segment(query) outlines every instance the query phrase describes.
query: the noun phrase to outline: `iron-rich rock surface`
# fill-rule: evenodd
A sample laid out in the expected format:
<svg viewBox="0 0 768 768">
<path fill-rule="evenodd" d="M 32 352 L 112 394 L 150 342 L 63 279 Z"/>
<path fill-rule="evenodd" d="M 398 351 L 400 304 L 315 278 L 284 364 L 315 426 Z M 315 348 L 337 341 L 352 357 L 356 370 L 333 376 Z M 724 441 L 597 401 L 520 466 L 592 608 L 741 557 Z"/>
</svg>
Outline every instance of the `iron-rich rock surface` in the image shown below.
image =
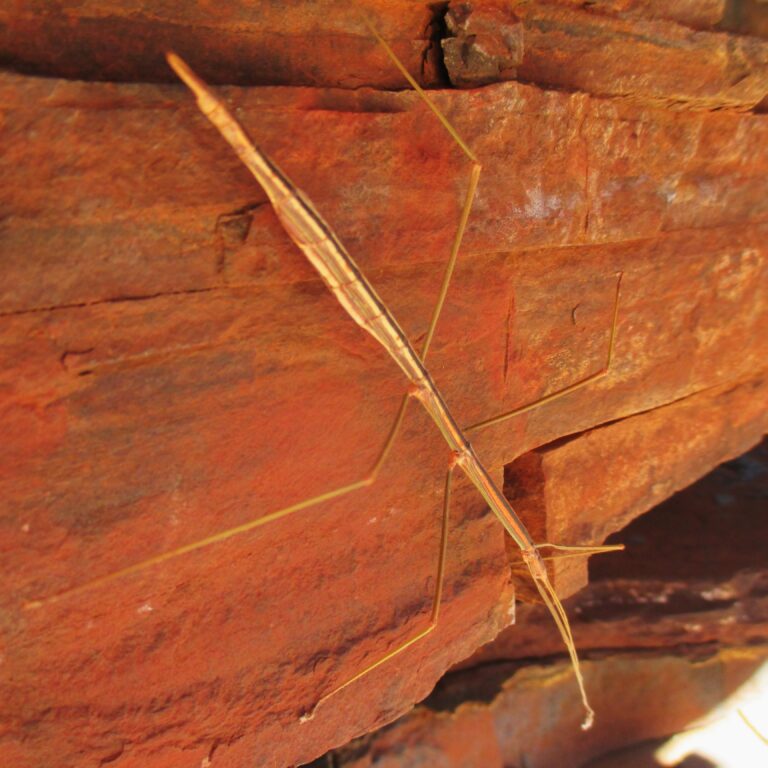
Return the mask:
<svg viewBox="0 0 768 768">
<path fill-rule="evenodd" d="M 578 644 L 587 658 L 587 685 L 598 709 L 596 728 L 588 734 L 579 732 L 575 701 L 567 702 L 570 671 L 557 660 L 562 654 L 545 612 L 538 606 L 519 607 L 514 625 L 445 677 L 425 703 L 393 725 L 333 752 L 334 767 L 452 765 L 461 768 L 510 765 L 543 768 L 559 766 L 659 766 L 651 754 L 665 745 L 678 754 L 685 744 L 717 746 L 704 737 L 708 728 L 721 729 L 718 747 L 728 753 L 727 765 L 762 766 L 765 748 L 747 728 L 737 712 L 766 723 L 768 631 L 768 530 L 764 523 L 768 485 L 768 440 L 759 447 L 719 468 L 664 502 L 611 538 L 625 542 L 626 553 L 594 559 L 590 565 L 591 584 L 568 602 Z"/>
<path fill-rule="evenodd" d="M 625 552 L 598 557 L 589 562 L 590 585 L 569 601 L 568 611 L 574 618 L 575 634 L 582 649 L 669 648 L 700 644 L 735 645 L 768 641 L 768 530 L 764 521 L 768 491 L 768 440 L 735 460 L 726 463 L 662 503 L 609 538 L 625 544 Z M 461 665 L 470 668 L 493 661 L 551 656 L 560 653 L 557 639 L 548 625 L 546 614 L 539 606 L 520 606 L 515 624 Z"/>
<path fill-rule="evenodd" d="M 584 663 L 585 679 L 603 716 L 587 734 L 580 730 L 570 671 L 564 664 L 530 665 L 521 669 L 501 664 L 475 671 L 466 681 L 456 680 L 445 701 L 417 707 L 411 715 L 335 753 L 333 765 L 342 768 L 427 768 L 438 765 L 448 768 L 527 766 L 531 768 L 557 768 L 565 766 L 640 768 L 661 765 L 712 766 L 711 762 L 691 749 L 694 759 L 686 763 L 658 763 L 645 751 L 645 760 L 634 764 L 626 756 L 613 762 L 595 760 L 628 744 L 654 741 L 657 748 L 672 743 L 675 734 L 700 721 L 732 720 L 726 733 L 728 748 L 733 754 L 742 751 L 737 739 L 754 742 L 750 751 L 753 760 L 742 765 L 757 766 L 764 747 L 744 723 L 738 724 L 737 706 L 753 702 L 745 690 L 767 661 L 768 647 L 760 645 L 697 653 L 683 650 L 673 654 L 624 653 Z M 720 714 L 715 709 L 731 697 L 735 703 Z M 326 768 L 320 760 L 313 766 Z M 761 693 L 765 693 L 764 672 Z"/>
<path fill-rule="evenodd" d="M 190 59 L 211 82 L 268 85 L 303 85 L 352 88 L 367 86 L 386 88 L 403 86 L 403 80 L 371 37 L 366 20 L 394 45 L 411 72 L 428 83 L 447 79 L 460 84 L 517 76 L 546 87 L 576 89 L 595 94 L 652 101 L 675 107 L 717 108 L 730 107 L 749 109 L 762 101 L 768 92 L 768 45 L 757 36 L 768 37 L 767 13 L 753 1 L 711 0 L 669 3 L 665 0 L 570 0 L 419 4 L 401 0 L 360 0 L 352 5 L 326 0 L 305 4 L 224 2 L 220 3 L 159 4 L 150 0 L 58 0 L 0 6 L 0 61 L 23 72 L 83 79 L 168 82 L 173 79 L 162 57 L 169 48 Z M 740 31 L 740 35 L 724 33 L 728 28 Z"/>
<path fill-rule="evenodd" d="M 759 439 L 766 430 L 765 414 L 768 409 L 768 382 L 751 381 L 744 384 L 713 387 L 662 407 L 628 417 L 538 448 L 515 459 L 505 469 L 505 492 L 538 541 L 586 543 L 605 539 L 628 522 L 695 480 L 726 456 L 736 456 Z M 561 593 L 570 594 L 587 582 L 587 561 L 583 558 L 563 559 L 553 563 L 555 581 Z M 684 577 L 697 547 L 683 544 L 683 536 L 678 536 L 681 552 L 665 544 L 663 535 L 658 548 L 666 547 L 665 556 L 680 564 Z M 695 516 L 688 526 L 698 532 L 692 542 L 699 543 L 700 527 Z M 753 513 L 748 493 L 741 514 Z M 643 554 L 652 563 L 657 559 L 652 546 Z M 711 545 L 718 561 L 725 553 L 718 553 L 713 539 Z M 760 526 L 759 515 L 749 518 L 756 527 Z M 624 563 L 629 555 L 621 554 L 617 559 Z"/>
<path fill-rule="evenodd" d="M 405 387 L 392 363 L 344 315 L 281 230 L 263 196 L 179 85 L 76 82 L 61 77 L 166 80 L 159 52 L 171 44 L 214 80 L 315 86 L 220 88 L 255 138 L 311 196 L 415 341 L 424 335 L 467 185 L 468 162 L 413 92 L 384 92 L 400 79 L 358 19 L 326 9 L 322 28 L 300 7 L 286 11 L 227 3 L 167 13 L 141 3 L 62 3 L 0 9 L 0 50 L 11 71 L 0 74 L 0 374 L 0 570 L 0 754 L 9 765 L 162 768 L 219 759 L 232 766 L 297 764 L 397 716 L 426 695 L 444 671 L 494 637 L 511 619 L 510 557 L 501 530 L 469 488 L 458 484 L 452 505 L 443 611 L 437 632 L 331 699 L 309 723 L 299 719 L 315 701 L 424 627 L 434 591 L 446 450 L 425 416 L 412 406 L 393 452 L 374 486 L 190 551 L 184 548 L 365 476 L 380 452 Z M 434 95 L 485 166 L 459 263 L 428 363 L 460 422 L 468 426 L 575 382 L 605 365 L 616 274 L 623 273 L 616 353 L 609 374 L 584 390 L 471 436 L 497 479 L 504 477 L 533 530 L 571 543 L 596 543 L 674 490 L 755 442 L 765 428 L 768 301 L 766 294 L 768 123 L 760 112 L 763 42 L 712 30 L 720 18 L 670 20 L 638 3 L 625 13 L 605 3 L 596 14 L 561 4 L 515 8 L 525 43 L 517 74 L 527 80 Z M 617 55 L 564 68 L 573 83 L 532 71 L 544 61 L 581 61 L 583 36 L 606 45 L 649 45 L 643 63 L 665 75 L 638 79 L 628 99 Z M 373 15 L 380 31 L 415 68 L 434 30 L 393 2 Z M 46 599 L 175 550 L 177 556 L 51 602 Z M 558 589 L 567 596 L 584 583 L 584 568 L 557 566 Z M 510 478 L 535 479 L 524 495 Z M 621 93 L 606 90 L 612 65 Z"/>
</svg>

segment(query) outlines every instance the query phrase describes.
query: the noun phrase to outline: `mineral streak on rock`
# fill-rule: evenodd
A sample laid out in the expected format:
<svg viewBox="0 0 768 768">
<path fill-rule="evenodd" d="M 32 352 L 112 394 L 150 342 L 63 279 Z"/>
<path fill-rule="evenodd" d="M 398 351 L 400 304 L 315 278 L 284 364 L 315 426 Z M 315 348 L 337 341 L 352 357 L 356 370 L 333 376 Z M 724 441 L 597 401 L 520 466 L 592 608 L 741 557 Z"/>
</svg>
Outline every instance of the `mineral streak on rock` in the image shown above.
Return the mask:
<svg viewBox="0 0 768 768">
<path fill-rule="evenodd" d="M 364 477 L 379 454 L 405 388 L 396 368 L 344 315 L 282 231 L 260 191 L 178 85 L 169 85 L 159 57 L 171 45 L 215 81 L 311 87 L 221 87 L 249 131 L 316 203 L 414 340 L 425 334 L 468 180 L 466 162 L 427 109 L 403 84 L 356 16 L 339 3 L 287 6 L 190 3 L 174 13 L 143 0 L 105 5 L 91 1 L 0 9 L 0 143 L 0 420 L 0 531 L 1 755 L 5 763 L 42 768 L 108 763 L 116 768 L 160 768 L 219 760 L 230 766 L 298 764 L 396 717 L 428 693 L 445 670 L 491 639 L 510 621 L 509 557 L 501 530 L 468 487 L 457 485 L 451 510 L 444 606 L 436 632 L 341 694 L 305 725 L 298 720 L 319 697 L 421 629 L 432 606 L 446 455 L 439 436 L 414 407 L 391 456 L 374 486 L 28 611 L 23 607 Z M 670 19 L 649 3 L 601 3 L 598 11 L 533 3 L 511 9 L 523 25 L 521 79 L 462 91 L 436 90 L 435 98 L 485 165 L 458 266 L 428 363 L 462 425 L 477 423 L 585 377 L 604 366 L 616 273 L 624 272 L 616 352 L 611 372 L 598 382 L 542 409 L 473 434 L 473 442 L 497 479 L 539 456 L 538 489 L 521 502 L 533 531 L 594 544 L 658 500 L 759 437 L 767 352 L 768 128 L 764 115 L 747 112 L 760 96 L 764 42 L 714 31 L 715 20 Z M 434 81 L 446 74 L 434 63 L 434 16 L 411 3 L 371 8 L 374 23 L 412 70 Z M 584 567 L 556 568 L 564 595 L 584 584 Z M 146 82 L 76 82 L 77 77 Z M 475 3 L 474 25 L 490 7 Z"/>
</svg>

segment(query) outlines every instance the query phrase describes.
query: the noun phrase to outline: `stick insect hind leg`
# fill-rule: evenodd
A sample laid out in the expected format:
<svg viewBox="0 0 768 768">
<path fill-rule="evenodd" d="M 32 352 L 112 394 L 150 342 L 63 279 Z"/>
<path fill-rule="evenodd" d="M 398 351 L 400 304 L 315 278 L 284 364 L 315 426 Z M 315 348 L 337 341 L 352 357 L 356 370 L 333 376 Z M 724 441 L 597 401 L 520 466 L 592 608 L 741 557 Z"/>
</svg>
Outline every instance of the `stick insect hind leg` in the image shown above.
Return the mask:
<svg viewBox="0 0 768 768">
<path fill-rule="evenodd" d="M 442 599 L 445 567 L 448 543 L 448 522 L 450 506 L 452 477 L 456 464 L 452 461 L 446 473 L 443 502 L 440 541 L 435 582 L 435 590 L 433 595 L 429 621 L 427 626 L 371 664 L 367 666 L 340 685 L 320 697 L 312 709 L 301 717 L 302 723 L 312 719 L 319 708 L 327 701 L 341 691 L 392 659 L 431 633 L 437 627 Z"/>
</svg>

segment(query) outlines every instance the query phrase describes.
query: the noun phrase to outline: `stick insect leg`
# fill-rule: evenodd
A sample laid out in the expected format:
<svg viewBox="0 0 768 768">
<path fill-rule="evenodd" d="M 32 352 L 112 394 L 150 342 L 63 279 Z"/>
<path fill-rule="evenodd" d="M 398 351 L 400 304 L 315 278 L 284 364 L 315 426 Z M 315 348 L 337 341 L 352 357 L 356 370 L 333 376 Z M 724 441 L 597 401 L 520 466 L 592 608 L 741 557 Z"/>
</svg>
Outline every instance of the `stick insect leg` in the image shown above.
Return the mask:
<svg viewBox="0 0 768 768">
<path fill-rule="evenodd" d="M 43 599 L 28 602 L 23 606 L 27 609 L 33 609 L 71 597 L 78 595 L 94 588 L 106 585 L 120 578 L 135 574 L 170 560 L 250 531 L 293 513 L 342 496 L 371 484 L 375 478 L 372 473 L 362 479 L 297 503 L 234 527 L 220 531 L 210 536 L 181 546 L 146 559 Z"/>
<path fill-rule="evenodd" d="M 400 404 L 398 412 L 385 442 L 371 470 L 366 476 L 351 483 L 314 496 L 244 523 L 151 557 L 105 575 L 91 580 L 72 588 L 39 600 L 27 601 L 23 607 L 27 609 L 36 609 L 108 584 L 118 579 L 138 573 L 173 559 L 251 531 L 292 514 L 338 498 L 374 484 L 391 450 L 403 421 L 409 396 L 407 394 Z"/>
<path fill-rule="evenodd" d="M 446 474 L 443 503 L 441 530 L 437 567 L 435 591 L 433 596 L 429 622 L 426 627 L 347 680 L 319 699 L 311 711 L 300 719 L 304 722 L 313 718 L 319 707 L 338 693 L 407 649 L 432 632 L 437 627 L 442 597 L 448 538 L 448 525 L 452 477 L 455 466 L 452 462 Z"/>
<path fill-rule="evenodd" d="M 606 360 L 601 369 L 566 387 L 546 395 L 532 402 L 474 424 L 466 428 L 466 432 L 477 432 L 485 428 L 502 422 L 532 410 L 561 398 L 603 377 L 609 373 L 614 353 L 617 327 L 621 284 L 623 273 L 619 272 L 617 276 Z M 625 545 L 570 546 L 548 543 L 539 543 L 537 549 L 552 549 L 556 553 L 541 558 L 545 560 L 552 560 L 570 557 L 581 557 L 623 550 Z"/>
<path fill-rule="evenodd" d="M 574 383 L 554 392 L 548 394 L 532 402 L 474 424 L 466 428 L 466 432 L 479 431 L 485 428 L 502 422 L 532 410 L 561 398 L 603 377 L 609 373 L 614 353 L 618 315 L 621 281 L 624 273 L 619 272 L 617 276 L 606 360 L 601 369 Z M 570 557 L 581 557 L 623 550 L 625 545 L 570 546 L 548 543 L 539 543 L 536 549 L 550 549 L 555 550 L 555 554 L 543 557 L 542 560 L 552 560 Z"/>
<path fill-rule="evenodd" d="M 581 726 L 583 730 L 588 730 L 593 725 L 595 713 L 588 700 L 580 664 L 568 617 L 562 604 L 554 588 L 545 573 L 541 579 L 534 576 L 534 582 L 541 597 L 554 621 L 567 649 L 571 663 L 576 679 L 586 716 Z"/>
<path fill-rule="evenodd" d="M 617 278 L 613 310 L 609 338 L 607 356 L 604 364 L 599 370 L 576 382 L 561 389 L 546 395 L 532 402 L 481 421 L 465 428 L 465 432 L 479 431 L 484 428 L 507 420 L 559 399 L 600 379 L 609 373 L 614 353 L 620 294 L 620 289 L 623 273 L 619 272 Z"/>
<path fill-rule="evenodd" d="M 545 542 L 537 544 L 537 549 L 551 549 L 556 550 L 557 554 L 542 557 L 542 560 L 548 560 L 563 559 L 571 557 L 581 557 L 617 551 L 623 551 L 625 548 L 624 544 L 602 545 L 581 545 L 571 546 L 554 544 Z"/>
<path fill-rule="evenodd" d="M 759 730 L 746 715 L 740 707 L 736 711 L 743 722 L 758 739 L 768 748 L 768 737 L 762 734 Z"/>
</svg>

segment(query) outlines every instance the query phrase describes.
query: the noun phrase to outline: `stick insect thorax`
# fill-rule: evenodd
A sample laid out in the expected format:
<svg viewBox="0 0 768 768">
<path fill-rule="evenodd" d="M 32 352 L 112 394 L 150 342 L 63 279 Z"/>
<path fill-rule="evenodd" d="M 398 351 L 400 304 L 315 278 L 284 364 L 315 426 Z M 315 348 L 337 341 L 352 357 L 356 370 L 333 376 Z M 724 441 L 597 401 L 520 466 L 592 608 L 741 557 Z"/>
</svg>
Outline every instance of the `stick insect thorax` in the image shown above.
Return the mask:
<svg viewBox="0 0 768 768">
<path fill-rule="evenodd" d="M 594 714 L 588 702 L 568 618 L 550 581 L 541 554 L 526 528 L 487 471 L 453 416 L 424 364 L 392 314 L 326 222 L 308 199 L 267 156 L 254 145 L 243 128 L 224 105 L 177 55 L 168 53 L 169 64 L 195 94 L 199 108 L 221 133 L 266 192 L 281 223 L 352 319 L 383 346 L 411 383 L 410 394 L 421 403 L 439 429 L 452 452 L 454 465 L 461 468 L 517 545 L 536 585 L 555 622 L 568 649 L 586 712 L 584 728 L 591 726 Z"/>
</svg>

